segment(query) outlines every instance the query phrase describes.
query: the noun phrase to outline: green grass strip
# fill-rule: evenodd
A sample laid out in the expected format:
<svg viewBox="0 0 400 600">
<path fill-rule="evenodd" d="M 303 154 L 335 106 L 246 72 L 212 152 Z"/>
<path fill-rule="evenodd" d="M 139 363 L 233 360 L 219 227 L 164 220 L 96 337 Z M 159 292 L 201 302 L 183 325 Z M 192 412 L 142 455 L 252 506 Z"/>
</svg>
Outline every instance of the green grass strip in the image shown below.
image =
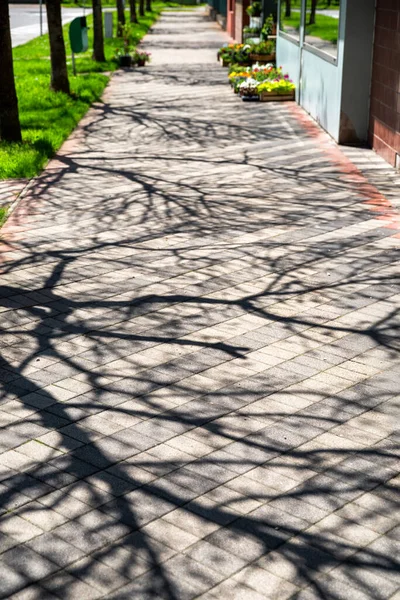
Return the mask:
<svg viewBox="0 0 400 600">
<path fill-rule="evenodd" d="M 113 58 L 117 44 L 117 39 L 105 40 L 106 63 L 96 63 L 91 59 L 93 37 L 92 16 L 88 15 L 89 35 L 89 51 L 76 56 L 77 76 L 73 76 L 67 24 L 64 28 L 69 74 L 72 95 L 68 96 L 62 93 L 57 93 L 50 90 L 50 57 L 48 36 L 44 35 L 14 49 L 13 56 L 23 142 L 19 144 L 0 142 L 0 179 L 33 177 L 39 173 L 69 135 L 87 111 L 92 103 L 100 99 L 109 78 L 109 73 L 117 68 Z M 153 10 L 144 17 L 139 18 L 139 23 L 133 26 L 136 44 L 140 41 L 165 7 L 172 3 L 153 2 L 152 6 Z M 116 11 L 113 16 L 116 29 Z"/>
</svg>

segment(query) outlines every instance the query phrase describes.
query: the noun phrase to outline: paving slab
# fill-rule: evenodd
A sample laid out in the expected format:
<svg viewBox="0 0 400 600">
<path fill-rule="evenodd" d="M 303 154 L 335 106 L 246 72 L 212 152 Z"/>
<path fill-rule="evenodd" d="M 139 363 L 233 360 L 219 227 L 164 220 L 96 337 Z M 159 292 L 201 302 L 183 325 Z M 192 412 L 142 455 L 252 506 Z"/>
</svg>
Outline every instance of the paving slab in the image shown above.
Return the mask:
<svg viewBox="0 0 400 600">
<path fill-rule="evenodd" d="M 398 175 L 368 150 L 340 148 L 294 103 L 242 103 L 227 86 L 226 71 L 216 62 L 216 48 L 229 39 L 202 11 L 165 12 L 143 43 L 154 59 L 149 67 L 115 72 L 101 102 L 97 102 L 45 171 L 29 185 L 2 231 L 0 302 L 0 481 L 0 598 L 228 599 L 395 598 L 399 596 L 399 493 L 400 321 Z"/>
</svg>

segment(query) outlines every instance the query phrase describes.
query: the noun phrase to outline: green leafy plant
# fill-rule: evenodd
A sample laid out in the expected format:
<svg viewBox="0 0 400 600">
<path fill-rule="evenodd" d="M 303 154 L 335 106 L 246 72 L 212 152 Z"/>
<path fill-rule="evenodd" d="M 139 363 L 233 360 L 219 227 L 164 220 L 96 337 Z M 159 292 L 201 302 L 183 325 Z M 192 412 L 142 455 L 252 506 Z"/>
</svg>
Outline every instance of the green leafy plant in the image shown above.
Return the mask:
<svg viewBox="0 0 400 600">
<path fill-rule="evenodd" d="M 250 60 L 249 55 L 251 46 L 247 44 L 229 44 L 228 46 L 222 47 L 219 51 L 219 55 L 225 63 L 232 64 L 249 64 Z"/>
<path fill-rule="evenodd" d="M 271 14 L 270 14 L 265 21 L 263 26 L 261 30 L 261 35 L 264 40 L 267 40 L 270 35 L 273 35 L 274 30 L 276 26 L 273 15 Z"/>
<path fill-rule="evenodd" d="M 122 56 L 126 56 L 130 55 L 132 51 L 134 46 L 133 39 L 133 33 L 132 26 L 127 23 L 127 24 L 120 26 L 120 37 L 121 45 L 116 48 L 116 57 Z"/>
<path fill-rule="evenodd" d="M 247 34 L 251 34 L 256 35 L 260 33 L 260 28 L 258 27 L 253 27 L 247 26 L 243 28 L 243 33 Z"/>
<path fill-rule="evenodd" d="M 276 46 L 275 41 L 271 40 L 267 40 L 269 41 L 263 41 L 257 44 L 255 44 L 251 45 L 250 53 L 252 54 L 265 55 L 271 55 L 275 54 Z"/>
<path fill-rule="evenodd" d="M 229 65 L 228 76 L 232 73 L 235 72 L 244 71 L 248 69 L 242 68 L 244 67 L 236 63 L 233 63 Z"/>
</svg>

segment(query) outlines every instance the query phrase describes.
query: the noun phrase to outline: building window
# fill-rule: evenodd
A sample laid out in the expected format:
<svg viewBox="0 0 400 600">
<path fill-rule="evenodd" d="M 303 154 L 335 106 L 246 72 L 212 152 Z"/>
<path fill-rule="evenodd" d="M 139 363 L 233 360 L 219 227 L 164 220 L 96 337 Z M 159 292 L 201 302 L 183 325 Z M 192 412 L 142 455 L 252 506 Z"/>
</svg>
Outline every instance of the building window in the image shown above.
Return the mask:
<svg viewBox="0 0 400 600">
<path fill-rule="evenodd" d="M 301 9 L 301 0 L 281 0 L 280 5 L 280 31 L 281 31 L 298 41 L 300 37 Z"/>
<path fill-rule="evenodd" d="M 337 46 L 339 34 L 340 6 L 340 0 L 306 0 L 305 31 L 304 42 L 337 59 Z"/>
</svg>

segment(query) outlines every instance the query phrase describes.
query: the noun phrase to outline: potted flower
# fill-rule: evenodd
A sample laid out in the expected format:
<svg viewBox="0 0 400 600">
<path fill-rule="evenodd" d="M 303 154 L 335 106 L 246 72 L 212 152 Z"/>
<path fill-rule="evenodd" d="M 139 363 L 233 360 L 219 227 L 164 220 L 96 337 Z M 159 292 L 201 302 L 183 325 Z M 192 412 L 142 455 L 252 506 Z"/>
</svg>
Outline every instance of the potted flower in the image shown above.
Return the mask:
<svg viewBox="0 0 400 600">
<path fill-rule="evenodd" d="M 261 15 L 262 8 L 261 4 L 262 3 L 257 0 L 255 0 L 246 10 L 247 14 L 252 17 L 260 17 Z"/>
<path fill-rule="evenodd" d="M 260 97 L 260 101 L 270 101 L 294 100 L 295 96 L 295 84 L 289 79 L 289 75 L 282 75 L 271 81 L 264 81 L 257 86 L 257 91 Z"/>
<path fill-rule="evenodd" d="M 257 92 L 258 82 L 251 77 L 250 77 L 245 80 L 239 85 L 239 94 L 243 101 L 258 101 L 260 98 L 258 91 Z"/>
<path fill-rule="evenodd" d="M 120 67 L 131 67 L 132 63 L 132 59 L 131 52 L 133 48 L 132 41 L 133 37 L 131 25 L 127 24 L 120 27 L 120 40 L 122 45 L 120 47 L 116 48 L 115 55 Z"/>
<path fill-rule="evenodd" d="M 250 73 L 246 70 L 240 69 L 232 71 L 231 72 L 228 77 L 229 79 L 230 84 L 232 87 L 235 93 L 239 93 L 240 86 L 242 82 L 243 82 L 248 78 L 250 77 Z"/>
<path fill-rule="evenodd" d="M 248 65 L 252 64 L 249 57 L 250 45 L 238 44 L 228 44 L 230 45 L 221 48 L 219 52 L 219 59 L 223 67 L 224 66 L 228 66 L 233 64 Z"/>
<path fill-rule="evenodd" d="M 264 41 L 257 44 L 252 45 L 250 51 L 250 59 L 253 61 L 269 62 L 275 60 L 275 56 L 276 54 L 275 50 L 276 46 L 275 45 L 275 41 L 269 40 L 268 41 Z"/>
<path fill-rule="evenodd" d="M 270 14 L 265 21 L 261 31 L 261 39 L 264 41 L 268 40 L 269 36 L 276 36 L 276 24 L 274 20 L 274 18 L 272 14 Z"/>
<path fill-rule="evenodd" d="M 148 62 L 150 62 L 150 53 L 142 51 L 135 50 L 132 57 L 133 63 L 135 65 L 139 67 L 143 67 Z"/>
<path fill-rule="evenodd" d="M 257 27 L 261 29 L 262 23 L 261 14 L 262 10 L 262 6 L 260 1 L 256 0 L 257 1 L 252 2 L 248 8 L 246 10 L 247 13 L 250 17 L 250 27 Z"/>
</svg>

